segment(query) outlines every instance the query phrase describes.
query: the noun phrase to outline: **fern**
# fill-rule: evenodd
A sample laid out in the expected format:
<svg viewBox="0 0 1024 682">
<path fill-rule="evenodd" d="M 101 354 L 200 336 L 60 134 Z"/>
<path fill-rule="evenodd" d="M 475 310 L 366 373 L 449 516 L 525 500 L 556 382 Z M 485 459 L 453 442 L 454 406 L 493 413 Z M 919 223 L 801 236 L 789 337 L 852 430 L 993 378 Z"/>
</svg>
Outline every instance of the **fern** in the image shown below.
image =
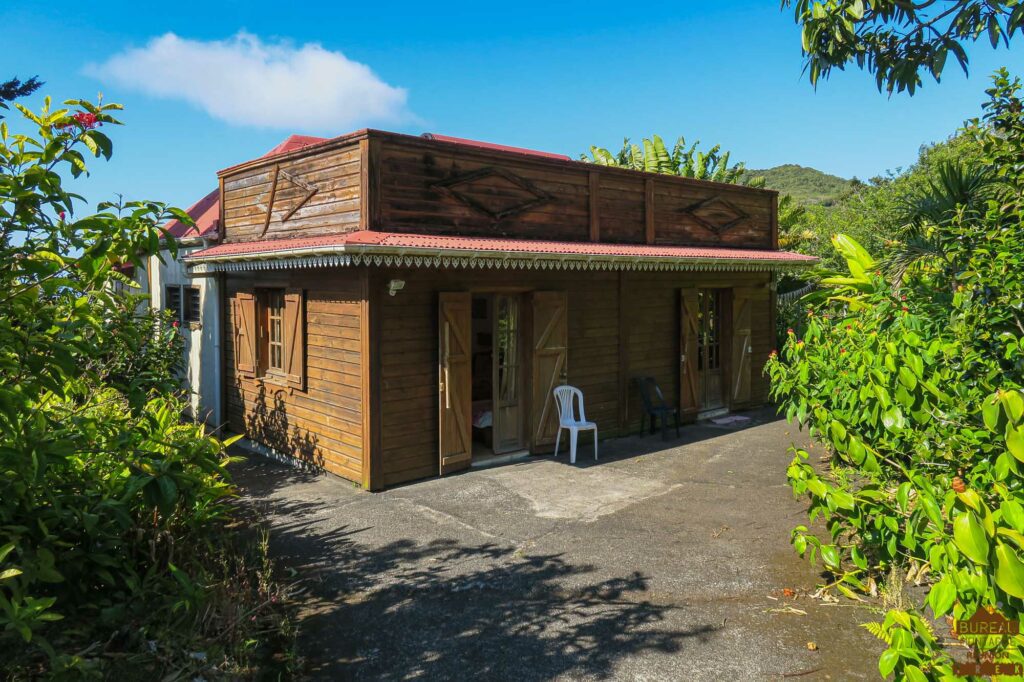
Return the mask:
<svg viewBox="0 0 1024 682">
<path fill-rule="evenodd" d="M 882 641 L 888 646 L 891 646 L 892 640 L 892 635 L 891 630 L 888 630 L 883 627 L 882 623 L 876 622 L 861 623 L 861 626 L 877 638 Z"/>
</svg>

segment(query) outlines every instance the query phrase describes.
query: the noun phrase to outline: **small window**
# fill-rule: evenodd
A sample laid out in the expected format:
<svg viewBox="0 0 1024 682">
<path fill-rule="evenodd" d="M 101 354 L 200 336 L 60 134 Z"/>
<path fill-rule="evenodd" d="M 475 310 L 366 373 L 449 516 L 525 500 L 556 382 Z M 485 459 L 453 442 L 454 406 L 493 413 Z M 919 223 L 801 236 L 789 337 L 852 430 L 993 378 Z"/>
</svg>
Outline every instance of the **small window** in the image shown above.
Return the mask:
<svg viewBox="0 0 1024 682">
<path fill-rule="evenodd" d="M 285 346 L 284 339 L 284 289 L 267 289 L 262 292 L 262 313 L 264 346 L 266 350 L 264 354 L 266 371 L 270 372 L 283 373 L 284 369 Z"/>
<path fill-rule="evenodd" d="M 201 303 L 199 287 L 193 286 L 185 286 L 181 288 L 184 290 L 183 302 L 184 304 L 184 321 L 191 322 L 199 322 L 201 317 Z"/>
<path fill-rule="evenodd" d="M 175 319 L 182 320 L 182 294 L 181 287 L 177 285 L 165 286 L 165 291 L 164 308 L 173 312 Z"/>
</svg>

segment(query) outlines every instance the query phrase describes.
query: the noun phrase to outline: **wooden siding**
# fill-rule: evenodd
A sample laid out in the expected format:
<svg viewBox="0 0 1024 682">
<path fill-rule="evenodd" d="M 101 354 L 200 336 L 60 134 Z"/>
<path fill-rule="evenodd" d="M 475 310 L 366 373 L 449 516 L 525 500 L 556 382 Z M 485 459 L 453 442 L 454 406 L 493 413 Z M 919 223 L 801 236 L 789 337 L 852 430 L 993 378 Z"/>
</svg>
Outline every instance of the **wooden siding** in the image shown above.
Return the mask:
<svg viewBox="0 0 1024 682">
<path fill-rule="evenodd" d="M 301 271 L 256 277 L 232 276 L 226 286 L 226 318 L 224 363 L 227 416 L 231 429 L 275 450 L 354 481 L 364 483 L 366 375 L 363 323 L 366 269 L 348 269 L 329 273 Z M 305 367 L 306 385 L 304 390 L 256 378 L 240 377 L 235 370 L 234 327 L 236 323 L 230 301 L 241 291 L 276 286 L 303 289 L 305 297 Z"/>
<path fill-rule="evenodd" d="M 630 379 L 639 375 L 655 376 L 669 401 L 677 402 L 679 361 L 679 289 L 683 286 L 767 286 L 768 274 L 694 274 L 590 272 L 586 273 L 396 270 L 382 272 L 381 281 L 393 278 L 406 280 L 405 288 L 394 297 L 380 297 L 380 373 L 381 473 L 383 486 L 438 474 L 437 300 L 441 291 L 560 290 L 567 291 L 569 322 L 568 382 L 584 391 L 588 419 L 597 421 L 602 438 L 639 430 L 642 405 Z M 753 311 L 752 400 L 737 408 L 765 403 L 768 385 L 760 371 L 773 345 L 774 334 L 769 325 L 768 306 Z"/>
<path fill-rule="evenodd" d="M 245 167 L 222 178 L 222 215 L 225 242 L 250 241 L 264 239 L 307 237 L 328 234 L 337 234 L 359 229 L 360 217 L 361 156 L 359 142 L 319 151 L 315 148 L 306 155 L 294 158 L 289 154 L 284 160 L 276 161 L 272 158 L 261 164 Z M 316 188 L 316 192 L 292 214 L 288 215 L 309 193 L 310 188 Z M 266 224 L 267 206 L 273 202 L 271 221 Z M 303 183 L 297 185 L 289 176 Z"/>
<path fill-rule="evenodd" d="M 400 135 L 370 131 L 373 174 L 365 185 L 380 190 L 366 198 L 372 217 L 365 225 L 370 229 L 436 234 L 676 245 L 702 244 L 754 248 L 773 248 L 773 192 L 728 185 L 482 149 Z"/>
</svg>

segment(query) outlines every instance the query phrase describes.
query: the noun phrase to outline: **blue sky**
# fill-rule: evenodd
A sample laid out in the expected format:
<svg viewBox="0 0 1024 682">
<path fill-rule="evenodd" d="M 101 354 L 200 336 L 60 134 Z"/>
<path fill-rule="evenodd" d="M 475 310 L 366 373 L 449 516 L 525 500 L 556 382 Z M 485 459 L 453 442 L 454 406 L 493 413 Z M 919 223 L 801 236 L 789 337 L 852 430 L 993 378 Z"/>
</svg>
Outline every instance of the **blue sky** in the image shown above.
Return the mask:
<svg viewBox="0 0 1024 682">
<path fill-rule="evenodd" d="M 977 115 L 989 73 L 1002 64 L 1024 73 L 1022 53 L 979 46 L 971 50 L 972 72 L 968 80 L 951 65 L 941 85 L 929 82 L 915 97 L 879 95 L 870 76 L 857 70 L 837 74 L 814 91 L 802 76 L 798 29 L 776 0 L 671 3 L 523 2 L 501 7 L 485 3 L 264 3 L 254 2 L 96 3 L 6 3 L 0 12 L 5 38 L 0 77 L 39 75 L 47 84 L 41 92 L 58 98 L 103 96 L 124 104 L 126 127 L 114 130 L 115 155 L 111 164 L 98 164 L 83 191 L 96 200 L 115 193 L 188 205 L 215 185 L 215 170 L 262 154 L 292 132 L 329 136 L 368 126 L 418 134 L 429 131 L 577 155 L 593 144 L 616 148 L 625 136 L 637 139 L 650 133 L 720 144 L 753 168 L 796 162 L 843 176 L 869 177 L 913 162 L 920 145 L 947 137 L 965 118 Z M 285 78 L 262 88 L 259 65 L 252 67 L 247 86 L 233 76 L 252 66 L 251 59 L 229 70 L 219 55 L 248 50 L 291 61 L 309 80 Z M 153 41 L 170 32 L 175 38 L 156 45 Z"/>
</svg>

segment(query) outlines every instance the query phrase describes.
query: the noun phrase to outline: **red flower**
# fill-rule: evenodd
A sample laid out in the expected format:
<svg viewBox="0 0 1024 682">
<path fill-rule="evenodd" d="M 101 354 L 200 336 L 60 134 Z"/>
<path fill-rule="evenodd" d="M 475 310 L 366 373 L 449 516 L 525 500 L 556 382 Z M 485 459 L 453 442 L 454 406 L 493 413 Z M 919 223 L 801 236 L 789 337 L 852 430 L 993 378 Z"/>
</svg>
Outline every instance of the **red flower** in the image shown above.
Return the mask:
<svg viewBox="0 0 1024 682">
<path fill-rule="evenodd" d="M 905 301 L 907 300 L 907 296 L 904 294 L 905 295 L 901 295 L 900 298 L 901 301 Z"/>
<path fill-rule="evenodd" d="M 848 325 L 850 324 L 846 325 L 846 329 L 848 330 L 852 330 L 852 325 Z"/>
<path fill-rule="evenodd" d="M 172 325 L 175 329 L 176 328 L 180 327 L 180 323 L 178 320 L 174 320 L 172 323 Z"/>
<path fill-rule="evenodd" d="M 787 334 L 789 335 L 793 335 L 795 333 L 793 329 L 792 328 L 788 328 L 787 330 Z"/>
<path fill-rule="evenodd" d="M 59 219 L 63 222 L 65 219 L 66 215 L 64 211 L 60 211 L 58 215 L 59 215 Z"/>
<path fill-rule="evenodd" d="M 910 309 L 906 306 L 902 306 L 901 309 L 904 312 L 908 312 L 909 310 Z"/>
<path fill-rule="evenodd" d="M 77 112 L 72 118 L 85 129 L 92 129 L 100 125 L 95 114 L 88 112 Z"/>
<path fill-rule="evenodd" d="M 776 358 L 778 354 L 777 350 L 772 350 L 769 355 L 769 358 L 772 359 Z"/>
<path fill-rule="evenodd" d="M 846 354 L 846 352 L 847 352 L 845 348 L 841 348 L 840 350 L 840 354 Z"/>
</svg>

